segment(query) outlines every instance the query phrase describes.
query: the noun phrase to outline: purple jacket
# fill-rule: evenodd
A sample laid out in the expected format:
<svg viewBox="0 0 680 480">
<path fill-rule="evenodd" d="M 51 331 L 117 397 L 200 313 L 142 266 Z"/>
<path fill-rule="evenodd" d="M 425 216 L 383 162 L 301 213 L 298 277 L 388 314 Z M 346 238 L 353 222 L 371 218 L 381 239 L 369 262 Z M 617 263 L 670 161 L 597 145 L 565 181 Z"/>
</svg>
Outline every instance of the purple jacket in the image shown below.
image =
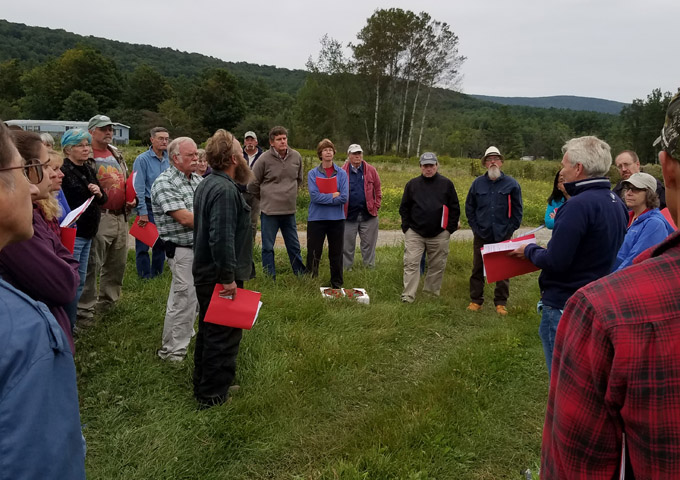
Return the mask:
<svg viewBox="0 0 680 480">
<path fill-rule="evenodd" d="M 364 189 L 366 200 L 366 207 L 370 215 L 374 217 L 378 215 L 378 211 L 381 205 L 382 195 L 380 179 L 376 169 L 365 161 L 362 160 L 362 164 L 364 175 Z M 342 168 L 346 171 L 349 180 L 350 162 L 346 161 Z M 345 216 L 347 216 L 349 201 L 344 206 Z"/>
<path fill-rule="evenodd" d="M 77 287 L 79 283 L 78 262 L 64 246 L 54 232 L 49 228 L 38 207 L 33 208 L 33 222 L 34 234 L 31 239 L 4 247 L 0 252 L 0 277 L 35 300 L 45 303 L 63 330 L 68 340 L 72 352 L 74 352 L 74 347 L 69 318 L 63 308 L 75 298 Z"/>
</svg>

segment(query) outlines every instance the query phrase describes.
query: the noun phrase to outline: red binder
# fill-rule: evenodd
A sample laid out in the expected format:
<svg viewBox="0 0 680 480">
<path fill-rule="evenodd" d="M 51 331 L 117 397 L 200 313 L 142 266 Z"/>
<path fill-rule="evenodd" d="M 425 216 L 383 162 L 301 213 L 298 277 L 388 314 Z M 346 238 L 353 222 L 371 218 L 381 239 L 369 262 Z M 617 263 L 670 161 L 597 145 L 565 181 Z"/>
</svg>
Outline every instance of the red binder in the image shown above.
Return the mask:
<svg viewBox="0 0 680 480">
<path fill-rule="evenodd" d="M 494 252 L 484 252 L 484 247 L 482 251 L 484 266 L 486 273 L 487 283 L 492 283 L 539 270 L 540 269 L 527 259 L 520 259 L 515 257 L 509 256 L 510 252 L 528 240 L 535 240 L 535 236 L 532 234 L 496 244 L 492 244 L 488 246 L 499 246 L 496 248 L 504 248 L 506 249 Z M 504 244 L 507 246 L 499 247 Z"/>
<path fill-rule="evenodd" d="M 448 225 L 449 214 L 449 210 L 448 206 L 444 205 L 443 206 L 442 216 L 441 223 L 441 227 L 442 229 L 446 229 Z"/>
<path fill-rule="evenodd" d="M 337 177 L 326 178 L 320 177 L 316 177 L 316 184 L 318 188 L 320 193 L 329 194 L 334 193 L 338 191 L 337 182 Z"/>
<path fill-rule="evenodd" d="M 223 289 L 222 284 L 216 284 L 204 321 L 210 323 L 237 328 L 246 329 L 250 330 L 253 326 L 257 318 L 261 304 L 260 299 L 262 293 L 238 288 L 235 300 L 228 298 L 220 297 L 219 294 Z"/>
<path fill-rule="evenodd" d="M 138 240 L 151 247 L 155 244 L 159 237 L 159 233 L 155 224 L 148 222 L 144 227 L 140 227 L 138 223 L 139 219 L 139 216 L 137 216 L 134 221 L 129 233 Z"/>
<path fill-rule="evenodd" d="M 60 227 L 60 238 L 63 245 L 73 254 L 74 252 L 75 242 L 77 229 L 70 227 Z"/>
</svg>

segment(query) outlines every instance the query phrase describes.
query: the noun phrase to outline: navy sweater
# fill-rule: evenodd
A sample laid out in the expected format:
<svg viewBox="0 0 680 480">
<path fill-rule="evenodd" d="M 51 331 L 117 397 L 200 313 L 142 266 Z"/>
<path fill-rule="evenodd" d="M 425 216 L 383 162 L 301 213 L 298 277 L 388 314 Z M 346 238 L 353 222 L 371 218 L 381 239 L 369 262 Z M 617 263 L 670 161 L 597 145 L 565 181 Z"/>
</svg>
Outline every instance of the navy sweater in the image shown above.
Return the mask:
<svg viewBox="0 0 680 480">
<path fill-rule="evenodd" d="M 553 233 L 546 249 L 533 244 L 526 247 L 525 256 L 535 265 L 542 269 L 539 280 L 543 303 L 554 308 L 563 309 L 567 299 L 581 287 L 608 274 L 612 268 L 618 251 L 624 239 L 628 220 L 627 209 L 619 197 L 609 190 L 611 184 L 606 177 L 587 179 L 565 184 L 565 188 L 572 197 L 557 211 Z"/>
</svg>

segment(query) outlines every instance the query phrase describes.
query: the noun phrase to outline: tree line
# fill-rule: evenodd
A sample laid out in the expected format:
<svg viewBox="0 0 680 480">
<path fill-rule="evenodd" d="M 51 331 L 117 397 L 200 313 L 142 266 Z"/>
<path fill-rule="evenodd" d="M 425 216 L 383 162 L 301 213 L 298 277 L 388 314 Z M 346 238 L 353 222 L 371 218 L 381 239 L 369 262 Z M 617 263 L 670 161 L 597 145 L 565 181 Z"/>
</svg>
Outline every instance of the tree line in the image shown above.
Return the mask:
<svg viewBox="0 0 680 480">
<path fill-rule="evenodd" d="M 219 127 L 241 134 L 248 130 L 257 131 L 264 146 L 269 128 L 276 123 L 288 126 L 292 145 L 312 149 L 321 138 L 331 138 L 338 144 L 361 143 L 369 153 L 410 157 L 427 150 L 458 157 L 479 157 L 488 145 L 496 144 L 507 157 L 561 158 L 561 145 L 572 136 L 594 134 L 610 142 L 614 151 L 633 148 L 645 163 L 656 161 L 652 142 L 658 135 L 671 94 L 656 89 L 644 99 L 636 99 L 618 115 L 593 112 L 502 105 L 481 101 L 455 91 L 465 58 L 458 50 L 458 38 L 447 23 L 433 19 L 428 13 L 393 8 L 376 10 L 357 34 L 355 42 L 345 45 L 327 36 L 321 39 L 319 52 L 309 58 L 303 78 L 300 72 L 241 63 L 235 64 L 200 55 L 110 41 L 0 21 L 0 42 L 7 57 L 0 65 L 0 119 L 24 118 L 86 120 L 96 113 L 106 113 L 115 120 L 131 126 L 131 139 L 146 140 L 148 130 L 154 126 L 165 126 L 174 134 L 203 139 Z M 33 37 L 65 49 L 57 56 L 44 53 L 48 46 L 30 45 Z M 39 33 L 29 38 L 24 29 Z"/>
</svg>

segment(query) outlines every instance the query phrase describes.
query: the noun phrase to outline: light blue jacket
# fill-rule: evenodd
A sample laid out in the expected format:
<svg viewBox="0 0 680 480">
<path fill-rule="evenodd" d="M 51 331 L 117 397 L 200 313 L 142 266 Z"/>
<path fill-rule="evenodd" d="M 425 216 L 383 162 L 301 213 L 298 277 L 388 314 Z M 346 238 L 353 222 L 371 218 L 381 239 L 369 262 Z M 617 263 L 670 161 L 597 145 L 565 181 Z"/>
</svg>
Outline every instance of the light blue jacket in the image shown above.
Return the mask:
<svg viewBox="0 0 680 480">
<path fill-rule="evenodd" d="M 160 174 L 170 167 L 167 150 L 163 152 L 163 157 L 159 159 L 151 147 L 146 151 L 139 155 L 135 160 L 133 164 L 133 172 L 137 172 L 134 183 L 134 188 L 137 195 L 138 203 L 136 207 L 139 215 L 147 215 L 149 214 L 145 200 L 147 198 L 151 198 L 151 189 L 154 182 Z"/>
<path fill-rule="evenodd" d="M 553 230 L 554 226 L 554 221 L 555 219 L 553 215 L 551 218 L 551 214 L 554 212 L 567 201 L 563 198 L 558 201 L 552 200 L 547 206 L 544 218 L 544 223 L 547 229 Z"/>
<path fill-rule="evenodd" d="M 647 249 L 661 242 L 669 235 L 675 231 L 660 212 L 657 207 L 640 215 L 628 229 L 623 243 L 618 252 L 615 264 L 612 271 L 617 271 L 631 265 L 634 259 L 641 253 Z"/>
<path fill-rule="evenodd" d="M 310 202 L 308 214 L 308 221 L 333 220 L 345 220 L 345 215 L 344 204 L 347 202 L 349 193 L 347 173 L 341 168 L 333 164 L 334 172 L 331 178 L 336 177 L 338 191 L 340 195 L 334 198 L 332 193 L 320 193 L 316 180 L 318 178 L 328 178 L 324 168 L 320 165 L 308 172 L 308 188 L 310 195 Z"/>
</svg>

